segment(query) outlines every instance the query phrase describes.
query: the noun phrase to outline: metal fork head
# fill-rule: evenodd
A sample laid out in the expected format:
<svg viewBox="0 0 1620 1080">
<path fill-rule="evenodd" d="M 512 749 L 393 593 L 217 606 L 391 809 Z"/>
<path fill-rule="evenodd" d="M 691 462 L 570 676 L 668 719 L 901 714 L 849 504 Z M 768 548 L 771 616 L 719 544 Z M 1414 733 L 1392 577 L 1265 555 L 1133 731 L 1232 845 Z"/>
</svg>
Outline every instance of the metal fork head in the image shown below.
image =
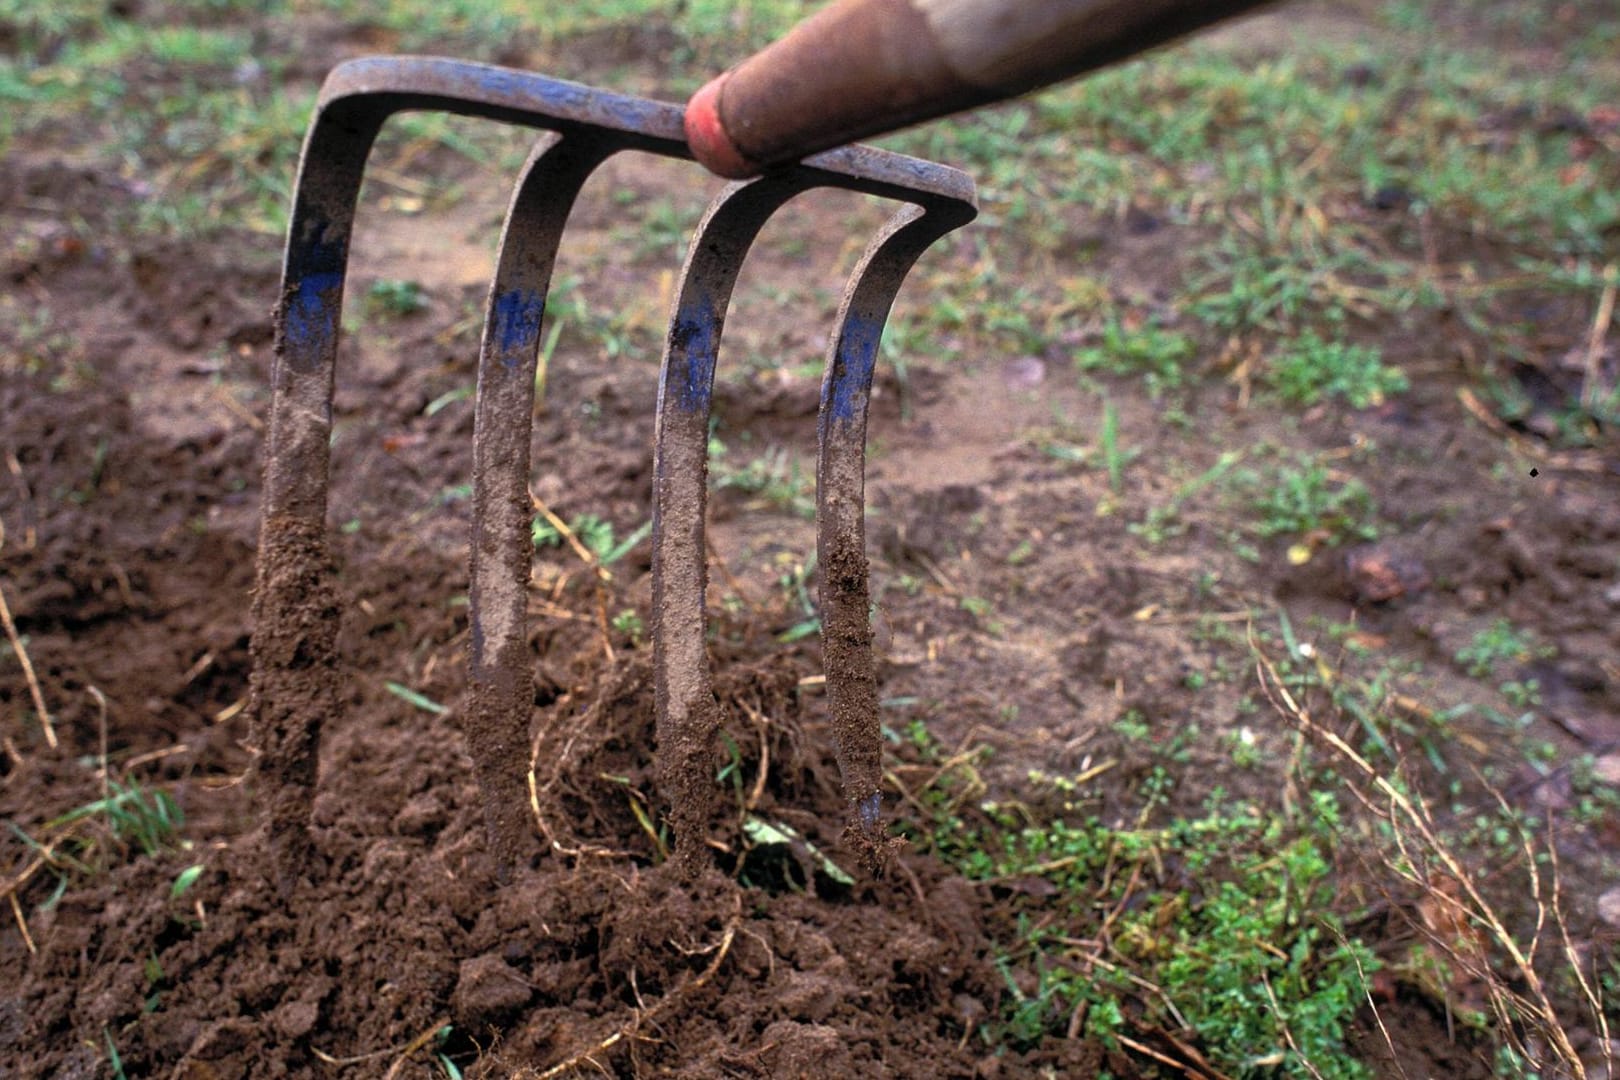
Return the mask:
<svg viewBox="0 0 1620 1080">
<path fill-rule="evenodd" d="M 471 558 L 470 691 L 465 728 L 483 794 L 491 853 L 502 878 L 536 849 L 523 778 L 534 694 L 526 631 L 530 504 L 528 492 L 534 377 L 552 263 L 576 195 L 598 164 L 624 149 L 689 160 L 680 108 L 512 70 L 436 58 L 359 59 L 336 68 L 324 85 L 306 141 L 294 195 L 280 295 L 254 617 L 253 716 L 275 873 L 282 888 L 320 870 L 308 829 L 321 729 L 338 711 L 341 670 L 336 645 L 341 606 L 325 541 L 331 412 L 342 300 L 355 205 L 370 148 L 387 117 L 404 110 L 439 110 L 547 130 L 515 184 L 489 296 L 478 367 Z M 758 230 L 783 203 L 811 187 L 839 187 L 908 204 L 873 241 L 847 288 L 830 351 L 820 417 L 818 513 L 831 704 L 854 837 L 873 866 L 880 850 L 878 732 L 862 526 L 865 414 L 876 348 L 891 302 L 912 262 L 931 242 L 976 215 L 972 182 L 954 169 L 855 146 L 723 191 L 699 225 L 683 271 L 662 365 L 655 439 L 654 560 L 654 658 L 661 787 L 672 805 L 679 865 L 698 871 L 713 784 L 713 736 L 720 720 L 708 669 L 704 623 L 707 433 L 714 368 L 732 285 Z"/>
</svg>

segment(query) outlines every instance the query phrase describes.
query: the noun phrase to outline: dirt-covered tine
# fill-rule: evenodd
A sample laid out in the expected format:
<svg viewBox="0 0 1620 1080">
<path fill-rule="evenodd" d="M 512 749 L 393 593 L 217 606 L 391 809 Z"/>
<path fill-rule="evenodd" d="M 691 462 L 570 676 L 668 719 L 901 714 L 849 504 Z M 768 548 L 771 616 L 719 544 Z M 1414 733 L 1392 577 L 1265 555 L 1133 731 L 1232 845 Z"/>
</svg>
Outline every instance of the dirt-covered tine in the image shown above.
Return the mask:
<svg viewBox="0 0 1620 1080">
<path fill-rule="evenodd" d="M 277 312 L 269 440 L 254 610 L 252 714 L 275 879 L 282 890 L 322 870 L 309 832 L 321 730 L 338 712 L 342 672 L 336 649 L 342 602 L 331 564 L 326 524 L 333 391 L 349 240 L 366 159 L 383 122 L 402 109 L 459 113 L 553 132 L 532 153 L 514 190 L 491 288 L 480 354 L 475 421 L 467 742 L 481 788 L 493 867 L 503 880 L 536 846 L 525 817 L 524 768 L 534 690 L 526 627 L 530 548 L 528 487 L 535 370 L 547 291 L 561 234 L 581 185 L 608 156 L 627 148 L 690 161 L 680 108 L 507 69 L 437 58 L 399 57 L 355 60 L 335 68 L 323 88 L 300 162 Z M 837 187 L 913 205 L 887 226 L 862 262 L 846 295 L 823 408 L 823 470 L 834 493 L 820 542 L 860 578 L 858 589 L 841 583 L 827 591 L 838 639 L 832 682 L 851 681 L 834 695 L 841 760 L 865 846 L 876 845 L 876 712 L 860 531 L 861 463 L 872 356 L 893 296 L 913 260 L 931 241 L 975 216 L 973 183 L 955 170 L 865 147 L 829 152 L 721 193 L 700 226 L 682 275 L 661 375 L 655 446 L 654 553 L 656 721 L 663 794 L 674 806 L 678 864 L 689 874 L 700 868 L 718 713 L 708 668 L 703 611 L 706 566 L 703 531 L 710 394 L 725 310 L 741 263 L 760 228 L 785 201 L 813 187 Z"/>
<path fill-rule="evenodd" d="M 254 609 L 252 715 L 275 874 L 284 891 L 298 879 L 319 872 L 309 831 L 322 726 L 337 714 L 341 674 L 336 647 L 341 608 L 328 553 L 326 522 L 332 407 L 342 301 L 357 197 L 369 152 L 384 121 L 406 109 L 451 112 L 566 133 L 610 131 L 617 146 L 688 158 L 677 107 L 595 90 L 519 71 L 438 58 L 398 57 L 354 60 L 336 67 L 324 83 L 300 159 L 276 318 L 276 344 Z M 521 773 L 521 753 L 511 767 Z"/>
<path fill-rule="evenodd" d="M 528 751 L 535 681 L 527 647 L 527 604 L 531 567 L 529 471 L 536 372 L 546 298 L 562 232 L 581 187 L 598 166 L 620 147 L 607 134 L 587 131 L 547 137 L 532 152 L 517 183 L 506 218 L 482 336 L 477 379 L 473 457 L 473 518 L 470 558 L 469 704 L 465 736 L 477 771 L 490 844 L 501 879 L 535 848 L 536 836 L 529 826 L 523 770 L 513 767 Z"/>
<path fill-rule="evenodd" d="M 700 869 L 715 768 L 712 742 L 721 722 L 707 657 L 704 605 L 707 580 L 705 525 L 709 425 L 715 365 L 727 307 L 744 258 L 762 226 L 781 205 L 811 185 L 801 171 L 728 187 L 709 208 L 696 231 L 683 269 L 661 368 L 654 451 L 653 614 L 655 693 L 660 785 L 672 808 L 677 861 L 688 874 Z"/>
<path fill-rule="evenodd" d="M 881 334 L 895 297 L 915 261 L 936 240 L 973 218 L 972 207 L 944 204 L 926 210 L 911 206 L 895 214 L 871 243 L 851 277 L 838 314 L 837 329 L 830 342 L 818 418 L 817 509 L 817 548 L 820 567 L 824 662 L 838 761 L 850 814 L 846 838 L 871 872 L 881 871 L 885 848 L 881 819 L 882 741 L 870 612 L 869 567 L 865 552 L 864 483 L 867 413 Z"/>
</svg>

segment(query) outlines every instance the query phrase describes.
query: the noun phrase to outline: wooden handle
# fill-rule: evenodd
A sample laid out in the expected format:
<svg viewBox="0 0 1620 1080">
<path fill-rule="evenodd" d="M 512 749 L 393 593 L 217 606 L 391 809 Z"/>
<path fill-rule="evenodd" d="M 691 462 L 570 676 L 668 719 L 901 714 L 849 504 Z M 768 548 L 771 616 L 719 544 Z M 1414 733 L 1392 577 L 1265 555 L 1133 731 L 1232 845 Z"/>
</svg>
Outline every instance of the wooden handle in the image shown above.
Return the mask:
<svg viewBox="0 0 1620 1080">
<path fill-rule="evenodd" d="M 705 86 L 686 107 L 687 136 L 697 160 L 722 175 L 740 179 L 815 152 L 954 112 L 1007 98 L 1132 56 L 1210 24 L 1259 7 L 1268 0 L 835 0 L 771 45 Z"/>
</svg>

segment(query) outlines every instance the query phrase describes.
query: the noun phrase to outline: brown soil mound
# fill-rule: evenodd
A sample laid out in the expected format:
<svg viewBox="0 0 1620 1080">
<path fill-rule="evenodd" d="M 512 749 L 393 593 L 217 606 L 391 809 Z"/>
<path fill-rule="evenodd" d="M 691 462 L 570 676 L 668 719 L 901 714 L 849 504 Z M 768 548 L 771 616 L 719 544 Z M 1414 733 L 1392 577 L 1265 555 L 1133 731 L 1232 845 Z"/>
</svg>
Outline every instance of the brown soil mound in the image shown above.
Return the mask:
<svg viewBox="0 0 1620 1080">
<path fill-rule="evenodd" d="M 493 885 L 476 791 L 452 712 L 421 711 L 388 690 L 383 679 L 406 679 L 435 701 L 458 701 L 463 673 L 464 568 L 444 551 L 406 541 L 365 557 L 340 551 L 345 599 L 343 716 L 328 732 L 314 812 L 316 873 L 286 889 L 277 884 L 254 808 L 245 710 L 253 484 L 252 435 L 178 443 L 149 433 L 121 394 L 92 379 L 72 395 L 24 375 L 0 383 L 13 481 L 0 495 L 6 592 L 53 710 L 61 747 L 50 751 L 36 727 L 9 742 L 0 811 L 21 830 L 0 840 L 29 934 L 0 938 L 6 970 L 23 973 L 0 1000 L 0 1054 L 18 1076 L 105 1076 L 113 1046 L 126 1076 L 442 1075 L 438 1053 L 478 1076 L 606 1071 L 621 1075 L 975 1075 L 982 1047 L 968 1036 L 1001 994 L 987 931 L 990 896 L 927 859 L 905 855 L 885 881 L 840 884 L 817 853 L 854 868 L 837 835 L 843 816 L 824 707 L 800 685 L 814 659 L 745 624 L 723 626 L 714 649 L 734 789 L 711 823 L 715 868 L 688 885 L 665 864 L 652 771 L 652 685 L 643 652 L 621 639 L 608 659 L 587 590 L 559 594 L 580 616 L 534 622 L 540 677 L 530 810 L 550 850 L 506 888 Z M 49 818 L 102 797 L 101 754 L 111 773 L 175 791 L 186 847 L 146 855 L 91 816 L 68 828 Z M 54 870 L 22 836 L 57 838 L 86 871 Z M 742 832 L 749 816 L 798 833 L 794 845 L 756 846 Z M 0 690 L 10 715 L 23 715 L 30 699 L 20 670 L 8 664 Z"/>
</svg>

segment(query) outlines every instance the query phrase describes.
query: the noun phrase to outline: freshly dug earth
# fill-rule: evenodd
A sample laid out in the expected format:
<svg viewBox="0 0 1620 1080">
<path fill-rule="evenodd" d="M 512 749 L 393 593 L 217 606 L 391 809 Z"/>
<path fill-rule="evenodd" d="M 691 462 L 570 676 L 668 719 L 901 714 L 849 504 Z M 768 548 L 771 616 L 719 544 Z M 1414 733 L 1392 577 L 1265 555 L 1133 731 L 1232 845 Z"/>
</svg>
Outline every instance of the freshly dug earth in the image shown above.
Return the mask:
<svg viewBox="0 0 1620 1080">
<path fill-rule="evenodd" d="M 640 642 L 601 633 L 584 575 L 539 598 L 532 634 L 540 674 L 530 813 L 549 851 L 508 886 L 496 888 L 456 712 L 418 709 L 384 685 L 406 683 L 434 701 L 458 702 L 464 686 L 465 562 L 451 537 L 464 503 L 389 537 L 369 527 L 336 536 L 344 608 L 342 712 L 323 745 L 310 874 L 289 884 L 274 873 L 256 800 L 246 701 L 258 442 L 254 381 L 264 378 L 268 273 L 236 275 L 233 294 L 150 296 L 120 268 L 76 262 L 47 279 L 58 294 L 115 295 L 135 327 L 86 354 L 71 386 L 42 373 L 9 372 L 2 381 L 4 586 L 61 742 L 53 751 L 38 728 L 8 730 L 0 813 L 31 836 L 54 835 L 95 874 L 57 876 L 12 832 L 0 844 L 26 923 L 0 943 L 6 969 L 24 974 L 0 995 L 0 1076 L 106 1076 L 113 1046 L 127 1076 L 438 1075 L 434 1053 L 450 1055 L 476 1076 L 520 1068 L 692 1075 L 974 1075 L 984 1047 L 968 1037 L 1003 993 L 987 928 L 992 898 L 930 859 L 904 855 L 885 879 L 848 886 L 828 875 L 815 849 L 854 868 L 837 835 L 844 819 L 828 723 L 813 684 L 814 650 L 783 648 L 758 618 L 725 624 L 716 646 L 717 692 L 745 784 L 711 824 L 716 868 L 687 884 L 666 864 L 654 789 L 651 673 Z M 400 438 L 399 449 L 338 463 L 337 506 L 417 504 L 419 494 L 457 482 L 468 434 L 458 420 L 437 433 L 442 449 Z M 171 791 L 185 817 L 185 847 L 142 856 L 89 821 L 63 835 L 50 819 L 103 796 L 103 754 L 110 773 Z M 177 362 L 170 321 L 194 317 L 203 299 L 243 345 L 227 374 L 170 375 L 172 395 L 132 402 L 131 358 Z M 604 488 L 601 455 L 546 454 L 580 468 L 563 483 L 593 488 L 602 507 L 636 503 L 648 479 L 650 401 L 625 400 L 608 426 L 621 462 Z M 423 377 L 388 372 L 353 393 L 398 405 L 353 423 L 349 446 L 389 440 L 388 425 L 420 413 Z M 738 830 L 744 813 L 791 827 L 807 843 L 746 851 Z M 645 555 L 617 567 L 609 608 L 645 604 Z M 1080 1041 L 1030 1054 L 1030 1064 L 1083 1068 L 1101 1058 Z M 11 717 L 31 701 L 21 669 L 7 666 L 0 692 Z M 175 886 L 188 866 L 203 868 L 183 891 Z"/>
<path fill-rule="evenodd" d="M 0 1077 L 106 1077 L 115 1051 L 127 1076 L 438 1076 L 440 1054 L 470 1075 L 945 1076 L 1158 1075 L 1148 1057 L 1112 1054 L 1083 1036 L 993 1052 L 979 1032 L 1016 992 L 996 965 L 1022 910 L 1021 884 L 973 884 L 927 856 L 901 850 L 883 879 L 839 880 L 860 861 L 847 845 L 818 647 L 782 641 L 802 618 L 776 584 L 802 567 L 809 525 L 724 495 L 712 509 L 717 562 L 738 605 L 711 612 L 722 794 L 707 827 L 712 868 L 690 884 L 672 873 L 656 783 L 645 546 L 601 584 L 565 550 L 539 552 L 529 631 L 537 680 L 526 806 L 544 853 L 497 887 L 463 732 L 469 402 L 427 408 L 472 381 L 472 346 L 453 329 L 482 286 L 431 281 L 429 311 L 355 336 L 339 387 L 332 501 L 343 679 L 321 751 L 308 874 L 274 873 L 250 746 L 248 646 L 273 266 L 224 244 L 107 250 L 43 238 L 38 258 L 3 268 L 6 290 L 46 298 L 72 345 L 29 344 L 10 326 L 0 382 L 0 580 L 61 742 L 54 750 L 35 721 L 28 678 L 9 650 L 0 666 L 0 816 L 0 855 L 17 918 L 1 934 Z M 983 777 L 992 796 L 1022 797 L 1031 768 L 1071 776 L 1104 756 L 1121 763 L 1093 787 L 1099 818 L 1114 821 L 1154 765 L 1147 750 L 1110 741 L 1110 725 L 1132 714 L 1161 741 L 1190 722 L 1224 736 L 1251 722 L 1234 689 L 1188 692 L 1220 659 L 1188 630 L 1217 601 L 1240 613 L 1263 604 L 1360 627 L 1364 638 L 1441 669 L 1490 620 L 1505 617 L 1557 649 L 1503 674 L 1538 681 L 1546 706 L 1534 732 L 1564 755 L 1612 753 L 1620 738 L 1614 579 L 1620 543 L 1612 457 L 1541 454 L 1542 475 L 1481 482 L 1508 455 L 1458 402 L 1463 331 L 1436 323 L 1392 329 L 1385 355 L 1414 371 L 1411 394 L 1364 414 L 1314 410 L 1290 432 L 1328 452 L 1373 441 L 1388 467 L 1371 480 L 1389 540 L 1290 569 L 1280 540 L 1252 567 L 1198 519 L 1177 543 L 1149 549 L 1129 532 L 1099 471 L 1064 467 L 1022 434 L 1059 412 L 1092 417 L 1096 401 L 1045 377 L 1042 357 L 943 372 L 918 363 L 873 406 L 877 456 L 869 469 L 882 698 L 931 704 L 927 725 L 943 746 L 996 745 Z M 655 371 L 570 341 L 557 351 L 535 441 L 536 489 L 566 519 L 589 511 L 627 533 L 648 516 Z M 1491 1076 L 1487 1050 L 1449 1027 L 1443 1000 L 1388 982 L 1353 1046 L 1384 1075 Z M 1265 444 L 1280 426 L 1258 410 L 1234 409 L 1224 385 L 1189 400 L 1196 438 L 1160 422 L 1157 403 L 1119 391 L 1121 444 L 1206 470 L 1223 447 Z M 723 437 L 803 453 L 813 427 L 815 380 L 769 374 L 720 385 Z M 56 160 L 0 162 L 0 211 L 51 200 L 91 215 L 133 196 L 114 178 Z M 186 817 L 176 845 L 150 853 L 109 833 L 103 815 L 60 817 L 110 795 L 109 779 L 171 793 Z M 1085 222 L 1102 275 L 1144 291 L 1184 238 L 1102 219 Z M 1217 745 L 1194 746 L 1173 809 L 1195 808 L 1215 784 L 1271 797 Z M 1570 909 L 1590 927 L 1602 850 L 1565 853 Z M 1529 771 L 1509 794 L 1556 815 L 1571 805 L 1569 770 Z M 797 226 L 835 248 L 848 223 L 831 212 Z M 1551 311 L 1547 334 L 1579 340 L 1585 313 Z M 1162 506 L 1173 481 L 1133 477 L 1132 498 Z M 1459 757 L 1501 732 L 1459 717 Z M 1388 957 L 1405 944 L 1393 929 L 1356 931 Z M 796 323 L 778 328 L 778 352 L 801 348 L 809 335 Z M 793 843 L 764 842 L 750 822 L 793 830 Z M 1620 844 L 1612 819 L 1591 832 L 1593 849 Z M 57 843 L 53 867 L 23 835 Z"/>
<path fill-rule="evenodd" d="M 309 875 L 287 884 L 274 872 L 256 799 L 246 709 L 258 441 L 256 418 L 233 394 L 255 402 L 268 341 L 251 295 L 274 291 L 269 273 L 239 277 L 240 293 L 214 297 L 212 315 L 247 345 L 225 380 L 175 374 L 172 397 L 131 401 L 129 358 L 165 353 L 165 325 L 199 309 L 195 294 L 152 299 L 112 268 L 79 265 L 50 279 L 58 291 L 113 292 L 134 314 L 135 330 L 87 356 L 73 386 L 20 372 L 0 381 L 9 481 L 0 487 L 5 588 L 62 743 L 51 751 L 37 729 L 9 735 L 0 812 L 30 836 L 53 835 L 53 817 L 104 796 L 100 767 L 172 791 L 186 818 L 184 848 L 145 856 L 86 821 L 60 842 L 100 873 L 56 877 L 14 833 L 0 840 L 29 933 L 0 936 L 6 969 L 24 973 L 0 999 L 0 1053 L 14 1076 L 105 1076 L 113 1045 L 128 1076 L 438 1075 L 440 1052 L 474 1075 L 552 1075 L 947 1076 L 1138 1075 L 1145 1066 L 1079 1037 L 992 1056 L 975 1032 L 1009 992 L 991 935 L 1014 920 L 1008 893 L 969 883 L 926 856 L 900 853 L 883 880 L 835 881 L 817 853 L 856 868 L 838 833 L 845 820 L 815 648 L 777 643 L 782 612 L 718 613 L 713 658 L 737 787 L 709 823 L 714 868 L 690 884 L 665 863 L 653 758 L 651 674 L 639 634 L 602 631 L 599 612 L 646 607 L 645 554 L 632 555 L 603 589 L 560 554 L 538 572 L 531 633 L 538 677 L 529 813 L 548 850 L 506 887 L 495 885 L 477 793 L 453 708 L 422 708 L 388 688 L 407 685 L 434 703 L 460 701 L 465 683 L 463 504 L 429 497 L 462 479 L 466 419 L 447 419 L 424 439 L 409 431 L 441 375 L 378 369 L 340 397 L 345 446 L 386 449 L 336 457 L 335 516 L 364 523 L 334 535 L 344 611 L 341 709 L 324 742 Z M 609 410 L 602 420 L 538 438 L 555 488 L 590 490 L 593 504 L 632 521 L 649 478 L 650 378 L 590 380 L 576 370 L 568 380 Z M 1052 617 L 1051 656 L 1104 642 L 1070 667 L 1102 679 L 1139 652 L 1120 617 L 1160 589 L 1134 570 L 1122 577 L 1089 564 L 1055 567 L 1051 590 L 1029 582 L 1030 611 Z M 947 519 L 987 506 L 979 488 L 952 486 L 911 496 L 910 529 L 878 538 L 889 560 L 950 557 Z M 990 640 L 953 633 L 970 658 L 956 673 L 991 694 L 1012 674 Z M 1061 492 L 1032 471 L 997 513 L 1051 515 Z M 1382 1021 L 1417 1047 L 1435 1031 L 1427 1002 L 1388 1003 Z M 752 849 L 740 830 L 747 816 L 786 825 L 808 843 Z M 900 660 L 888 680 L 903 691 L 947 674 Z M 12 716 L 31 700 L 19 669 L 6 669 L 0 691 Z M 1106 629 L 1069 626 L 1073 590 L 1085 592 Z M 436 507 L 395 532 L 392 506 Z M 1065 753 L 1033 746 L 1024 761 L 1062 763 Z M 1478 1056 L 1441 1047 L 1459 1076 Z M 183 892 L 176 884 L 191 865 L 202 869 Z M 987 706 L 965 697 L 964 721 Z"/>
<path fill-rule="evenodd" d="M 20 378 L 4 385 L 8 456 L 23 468 L 5 499 L 7 592 L 56 715 L 59 751 L 34 741 L 7 760 L 3 813 L 23 828 L 39 828 L 32 806 L 61 808 L 64 789 L 95 799 L 102 723 L 111 761 L 154 747 L 169 751 L 145 776 L 176 791 L 194 847 L 115 865 L 39 913 L 51 875 L 37 874 L 24 889 L 34 955 L 16 933 L 5 939 L 6 966 L 28 976 L 7 991 L 0 1028 L 3 1055 L 22 1076 L 103 1076 L 108 1032 L 130 1076 L 380 1075 L 418 1036 L 454 1024 L 453 1053 L 492 1048 L 484 1066 L 555 1063 L 576 1054 L 618 1071 L 672 1070 L 697 1075 L 914 1074 L 950 1064 L 963 1076 L 975 1068 L 962 1034 L 997 1001 L 982 896 L 926 859 L 912 859 L 888 880 L 848 889 L 787 859 L 752 869 L 810 883 L 808 890 L 745 888 L 717 869 L 688 886 L 655 862 L 655 843 L 630 806 L 651 802 L 651 681 L 643 653 L 621 647 L 610 661 L 589 621 L 537 628 L 549 680 L 536 749 L 537 803 L 553 849 L 509 887 L 495 888 L 484 851 L 483 825 L 454 717 L 413 710 L 370 674 L 396 665 L 403 641 L 426 655 L 421 682 L 434 698 L 457 699 L 463 616 L 445 601 L 466 586 L 458 561 L 422 548 L 345 563 L 342 581 L 357 601 L 342 641 L 355 675 L 346 681 L 343 719 L 329 734 L 315 814 L 315 879 L 279 886 L 254 816 L 243 712 L 251 549 L 237 524 L 215 530 L 207 514 L 251 499 L 253 437 L 228 435 L 213 445 L 164 446 L 143 433 L 123 396 L 98 384 L 72 395 Z M 842 815 L 824 722 L 809 720 L 797 683 L 813 669 L 757 633 L 724 659 L 717 686 L 752 786 L 764 745 L 771 772 L 751 806 L 834 852 Z M 205 869 L 179 898 L 171 884 L 192 863 Z M 7 865 L 31 865 L 12 835 Z M 419 1053 L 402 1075 L 426 1074 L 429 1054 Z M 47 496 L 91 484 L 83 501 Z M 96 446 L 107 464 L 87 481 Z"/>
</svg>

